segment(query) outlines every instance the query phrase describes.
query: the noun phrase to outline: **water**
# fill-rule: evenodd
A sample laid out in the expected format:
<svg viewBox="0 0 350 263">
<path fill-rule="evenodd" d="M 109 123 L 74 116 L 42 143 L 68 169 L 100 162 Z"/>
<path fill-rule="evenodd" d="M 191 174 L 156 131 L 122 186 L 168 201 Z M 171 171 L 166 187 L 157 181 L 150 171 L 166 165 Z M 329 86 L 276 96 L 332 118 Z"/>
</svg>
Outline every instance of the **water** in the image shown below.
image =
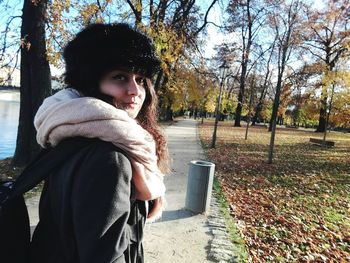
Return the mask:
<svg viewBox="0 0 350 263">
<path fill-rule="evenodd" d="M 19 92 L 15 91 L 0 91 L 0 160 L 8 157 L 13 156 L 15 150 L 17 133 L 19 112 L 20 103 L 19 102 Z"/>
</svg>

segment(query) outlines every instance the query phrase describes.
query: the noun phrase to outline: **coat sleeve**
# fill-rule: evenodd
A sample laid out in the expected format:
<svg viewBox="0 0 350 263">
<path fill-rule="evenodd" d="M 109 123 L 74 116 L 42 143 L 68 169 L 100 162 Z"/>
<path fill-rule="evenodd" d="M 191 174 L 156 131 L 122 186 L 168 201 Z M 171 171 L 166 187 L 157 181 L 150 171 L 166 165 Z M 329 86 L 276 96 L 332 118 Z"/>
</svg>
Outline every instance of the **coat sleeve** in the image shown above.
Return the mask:
<svg viewBox="0 0 350 263">
<path fill-rule="evenodd" d="M 98 263 L 125 262 L 123 253 L 128 248 L 129 242 L 129 228 L 127 223 L 130 212 L 130 206 L 131 184 L 132 171 L 130 161 L 121 153 L 114 150 L 105 150 L 101 151 L 96 151 L 87 157 L 81 165 L 73 184 L 72 199 L 72 214 L 73 226 L 80 263 L 100 262 Z"/>
</svg>

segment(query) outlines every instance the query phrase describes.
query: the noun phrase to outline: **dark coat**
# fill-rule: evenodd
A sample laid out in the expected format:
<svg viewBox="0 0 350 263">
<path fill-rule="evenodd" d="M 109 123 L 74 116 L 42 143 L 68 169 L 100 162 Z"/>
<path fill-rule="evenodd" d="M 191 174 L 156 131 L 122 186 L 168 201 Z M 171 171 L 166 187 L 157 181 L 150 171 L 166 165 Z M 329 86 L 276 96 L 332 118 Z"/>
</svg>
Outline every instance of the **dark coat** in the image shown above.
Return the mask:
<svg viewBox="0 0 350 263">
<path fill-rule="evenodd" d="M 31 263 L 38 263 L 139 263 L 143 262 L 142 235 L 146 214 L 145 202 L 131 199 L 133 187 L 131 183 L 132 175 L 132 170 L 130 162 L 123 152 L 113 144 L 96 139 L 91 139 L 87 145 L 61 166 L 46 180 L 40 201 L 39 210 L 40 220 L 33 235 L 31 246 Z"/>
</svg>

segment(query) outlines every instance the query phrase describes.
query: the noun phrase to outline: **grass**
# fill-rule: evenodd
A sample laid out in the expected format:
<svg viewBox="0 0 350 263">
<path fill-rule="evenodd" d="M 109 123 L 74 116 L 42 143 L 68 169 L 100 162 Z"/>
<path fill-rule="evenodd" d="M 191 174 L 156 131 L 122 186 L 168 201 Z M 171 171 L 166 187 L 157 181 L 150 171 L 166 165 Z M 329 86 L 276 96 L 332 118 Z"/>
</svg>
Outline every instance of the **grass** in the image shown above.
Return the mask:
<svg viewBox="0 0 350 263">
<path fill-rule="evenodd" d="M 246 262 L 248 261 L 248 256 L 244 241 L 241 236 L 239 230 L 236 225 L 231 215 L 228 202 L 225 195 L 222 190 L 219 181 L 215 178 L 214 177 L 213 190 L 214 188 L 214 193 L 220 205 L 220 210 L 224 218 L 226 224 L 230 239 L 234 244 L 235 252 L 234 250 L 234 255 L 237 257 L 236 260 L 237 263 Z"/>
<path fill-rule="evenodd" d="M 281 128 L 277 129 L 273 163 L 267 164 L 267 157 L 270 134 L 265 127 L 251 127 L 248 136 L 248 140 L 244 140 L 245 127 L 234 127 L 228 122 L 219 122 L 217 145 L 215 149 L 209 149 L 213 128 L 213 122 L 207 121 L 200 127 L 200 135 L 209 159 L 216 164 L 217 176 L 224 193 L 233 210 L 232 216 L 242 225 L 241 233 L 249 252 L 249 257 L 255 262 L 350 262 L 350 134 L 334 132 L 329 133 L 326 139 L 335 141 L 335 147 L 325 148 L 309 143 L 310 137 L 322 139 L 322 135 L 311 131 L 294 129 Z"/>
</svg>

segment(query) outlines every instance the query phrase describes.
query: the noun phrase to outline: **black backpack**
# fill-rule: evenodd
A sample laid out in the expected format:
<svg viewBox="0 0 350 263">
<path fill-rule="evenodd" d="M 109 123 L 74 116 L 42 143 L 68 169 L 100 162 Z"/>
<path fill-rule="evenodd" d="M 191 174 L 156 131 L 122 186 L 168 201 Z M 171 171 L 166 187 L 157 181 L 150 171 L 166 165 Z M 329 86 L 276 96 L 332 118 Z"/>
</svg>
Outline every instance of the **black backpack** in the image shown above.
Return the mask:
<svg viewBox="0 0 350 263">
<path fill-rule="evenodd" d="M 0 182 L 0 263 L 21 263 L 28 262 L 30 242 L 30 223 L 27 208 L 24 199 L 22 195 L 33 188 L 50 175 L 51 172 L 78 151 L 88 144 L 91 139 L 81 138 L 67 139 L 54 148 L 42 150 L 36 158 L 25 169 L 15 181 Z M 46 169 L 39 169 L 44 165 Z"/>
</svg>

